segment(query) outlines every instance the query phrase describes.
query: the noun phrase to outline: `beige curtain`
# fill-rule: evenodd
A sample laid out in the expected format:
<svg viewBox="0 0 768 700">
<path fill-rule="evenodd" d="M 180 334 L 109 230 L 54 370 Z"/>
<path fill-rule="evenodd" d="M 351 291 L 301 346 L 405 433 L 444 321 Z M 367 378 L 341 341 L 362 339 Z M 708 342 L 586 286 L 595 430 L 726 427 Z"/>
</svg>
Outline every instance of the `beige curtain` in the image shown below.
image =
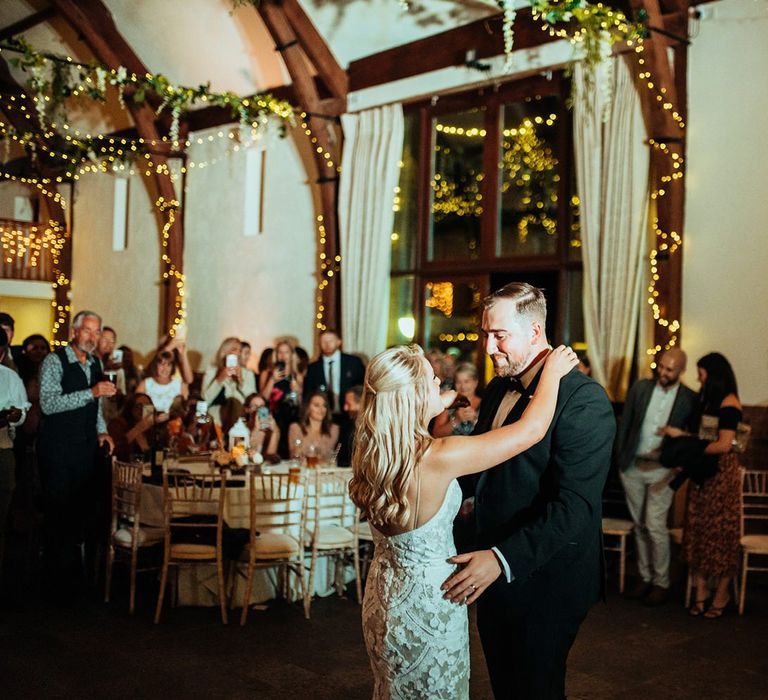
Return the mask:
<svg viewBox="0 0 768 700">
<path fill-rule="evenodd" d="M 342 334 L 346 351 L 362 353 L 371 357 L 385 348 L 388 316 L 391 232 L 393 228 L 393 194 L 399 180 L 399 161 L 402 156 L 404 129 L 402 105 L 396 104 L 342 116 L 344 143 L 339 191 L 339 219 L 341 259 Z"/>
<path fill-rule="evenodd" d="M 641 294 L 648 222 L 649 151 L 639 98 L 626 63 L 622 58 L 610 58 L 601 63 L 593 80 L 588 80 L 582 63 L 576 65 L 574 73 L 574 136 L 584 272 L 584 313 L 586 339 L 594 378 L 605 387 L 612 400 L 622 400 L 626 392 L 642 302 Z"/>
</svg>

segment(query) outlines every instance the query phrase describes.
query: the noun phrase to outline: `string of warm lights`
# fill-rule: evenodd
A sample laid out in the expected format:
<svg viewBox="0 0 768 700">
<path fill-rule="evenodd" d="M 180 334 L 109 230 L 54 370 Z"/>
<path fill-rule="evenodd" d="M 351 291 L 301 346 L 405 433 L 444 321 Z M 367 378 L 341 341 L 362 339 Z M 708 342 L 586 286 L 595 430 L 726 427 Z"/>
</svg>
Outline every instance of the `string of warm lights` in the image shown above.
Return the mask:
<svg viewBox="0 0 768 700">
<path fill-rule="evenodd" d="M 163 279 L 174 285 L 175 293 L 174 306 L 176 310 L 174 319 L 169 330 L 170 337 L 175 336 L 179 326 L 186 318 L 185 280 L 185 276 L 177 267 L 175 261 L 169 256 L 169 248 L 170 232 L 176 220 L 176 213 L 181 205 L 176 199 L 168 200 L 161 196 L 154 202 L 160 213 L 165 215 L 166 219 L 162 227 L 161 242 L 161 258 L 165 268 L 162 274 Z"/>
<path fill-rule="evenodd" d="M 336 274 L 340 272 L 341 255 L 336 255 L 333 260 L 330 260 L 327 251 L 327 235 L 324 223 L 324 219 L 323 215 L 317 215 L 316 220 L 317 225 L 318 247 L 318 265 L 320 270 L 316 298 L 316 330 L 321 331 L 328 330 L 324 322 L 325 312 L 325 308 L 323 296 L 324 291 L 329 284 L 329 280 Z"/>
</svg>

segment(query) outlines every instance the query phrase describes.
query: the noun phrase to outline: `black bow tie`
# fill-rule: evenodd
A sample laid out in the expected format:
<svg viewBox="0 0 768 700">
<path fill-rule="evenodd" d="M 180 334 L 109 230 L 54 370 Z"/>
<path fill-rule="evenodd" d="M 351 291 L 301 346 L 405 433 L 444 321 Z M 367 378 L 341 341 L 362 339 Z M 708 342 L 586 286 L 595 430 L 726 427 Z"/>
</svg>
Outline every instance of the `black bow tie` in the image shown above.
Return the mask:
<svg viewBox="0 0 768 700">
<path fill-rule="evenodd" d="M 524 386 L 519 378 L 512 377 L 508 377 L 506 380 L 507 391 L 516 391 L 524 397 L 530 397 L 531 393 L 528 388 Z"/>
</svg>

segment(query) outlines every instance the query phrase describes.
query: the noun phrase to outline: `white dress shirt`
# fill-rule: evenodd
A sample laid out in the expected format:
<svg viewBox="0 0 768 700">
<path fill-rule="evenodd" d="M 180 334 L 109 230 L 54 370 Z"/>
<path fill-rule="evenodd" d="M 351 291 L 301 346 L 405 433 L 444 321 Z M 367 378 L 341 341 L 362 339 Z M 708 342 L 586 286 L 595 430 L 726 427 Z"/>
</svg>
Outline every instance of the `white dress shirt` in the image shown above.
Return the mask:
<svg viewBox="0 0 768 700">
<path fill-rule="evenodd" d="M 24 422 L 27 411 L 30 406 L 24 385 L 18 374 L 4 365 L 0 364 L 0 410 L 12 408 L 17 408 L 21 410 L 21 418 L 16 422 L 9 422 L 8 426 L 0 428 L 0 449 L 11 449 L 13 445 L 13 429 Z"/>
<path fill-rule="evenodd" d="M 663 388 L 657 381 L 654 387 L 647 407 L 640 431 L 636 453 L 637 457 L 653 460 L 658 460 L 663 437 L 657 433 L 658 429 L 668 424 L 669 418 L 680 386 L 679 381 L 670 387 Z"/>
<path fill-rule="evenodd" d="M 341 350 L 336 350 L 332 355 L 328 356 L 323 355 L 323 366 L 325 383 L 328 390 L 332 392 L 337 399 L 337 406 L 339 401 L 341 368 Z M 332 382 L 329 384 L 329 366 L 332 362 Z"/>
</svg>

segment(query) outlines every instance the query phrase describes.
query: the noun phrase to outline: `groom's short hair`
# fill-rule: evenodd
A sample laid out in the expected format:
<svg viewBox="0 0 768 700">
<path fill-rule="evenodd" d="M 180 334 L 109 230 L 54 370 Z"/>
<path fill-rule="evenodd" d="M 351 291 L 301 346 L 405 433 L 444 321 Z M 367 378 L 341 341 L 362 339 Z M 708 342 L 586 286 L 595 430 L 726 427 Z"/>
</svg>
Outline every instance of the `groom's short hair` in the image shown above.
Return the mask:
<svg viewBox="0 0 768 700">
<path fill-rule="evenodd" d="M 483 310 L 488 309 L 500 300 L 507 300 L 515 302 L 516 313 L 539 321 L 544 327 L 547 313 L 546 302 L 543 290 L 527 283 L 521 282 L 511 282 L 500 289 L 485 297 L 482 303 Z"/>
</svg>

